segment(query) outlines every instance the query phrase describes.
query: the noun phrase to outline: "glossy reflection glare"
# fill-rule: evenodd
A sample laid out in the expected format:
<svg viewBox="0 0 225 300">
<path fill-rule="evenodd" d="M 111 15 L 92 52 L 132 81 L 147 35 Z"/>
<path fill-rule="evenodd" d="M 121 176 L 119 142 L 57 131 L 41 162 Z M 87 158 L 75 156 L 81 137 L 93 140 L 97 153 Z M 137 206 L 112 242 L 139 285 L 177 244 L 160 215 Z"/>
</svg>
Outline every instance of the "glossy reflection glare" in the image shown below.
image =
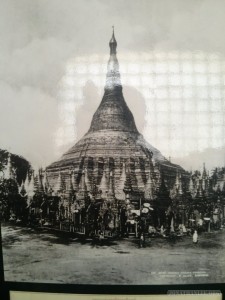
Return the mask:
<svg viewBox="0 0 225 300">
<path fill-rule="evenodd" d="M 224 121 L 225 103 L 223 99 L 225 76 L 225 60 L 219 53 L 187 52 L 172 52 L 166 53 L 153 51 L 148 53 L 130 53 L 118 54 L 120 65 L 121 81 L 124 88 L 124 93 L 127 103 L 134 115 L 137 125 L 147 141 L 159 148 L 167 157 L 177 157 L 184 156 L 193 151 L 201 151 L 207 148 L 216 148 L 224 146 L 225 141 L 224 128 Z M 77 127 L 83 127 L 83 133 L 88 130 L 91 119 L 83 115 L 83 122 L 76 123 L 77 115 L 84 104 L 84 86 L 90 81 L 98 91 L 96 95 L 88 95 L 88 100 L 93 107 L 89 114 L 92 115 L 99 104 L 105 81 L 106 68 L 108 59 L 107 55 L 92 55 L 87 57 L 77 57 L 68 61 L 64 75 L 60 82 L 58 91 L 59 107 L 59 113 L 61 120 L 61 125 L 56 134 L 56 142 L 60 154 L 71 144 L 76 140 L 81 137 L 78 133 Z M 144 102 L 135 101 L 135 95 L 126 93 L 130 86 L 142 95 Z M 146 115 L 137 115 L 136 111 L 141 104 Z M 141 117 L 145 119 L 145 126 L 140 128 Z"/>
</svg>

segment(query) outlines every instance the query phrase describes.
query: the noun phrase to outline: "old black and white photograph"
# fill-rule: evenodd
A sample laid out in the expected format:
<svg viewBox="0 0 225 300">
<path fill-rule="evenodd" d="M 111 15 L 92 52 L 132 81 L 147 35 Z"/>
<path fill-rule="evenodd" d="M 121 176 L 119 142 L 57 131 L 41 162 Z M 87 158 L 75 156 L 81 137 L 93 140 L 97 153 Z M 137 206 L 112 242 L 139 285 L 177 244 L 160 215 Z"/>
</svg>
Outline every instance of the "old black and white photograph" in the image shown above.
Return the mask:
<svg viewBox="0 0 225 300">
<path fill-rule="evenodd" d="M 0 34 L 1 46 L 0 69 L 0 201 L 1 241 L 5 281 L 43 283 L 113 285 L 150 285 L 223 283 L 225 279 L 225 35 L 224 1 L 198 0 L 117 0 L 64 0 L 7 0 L 0 3 Z"/>
</svg>

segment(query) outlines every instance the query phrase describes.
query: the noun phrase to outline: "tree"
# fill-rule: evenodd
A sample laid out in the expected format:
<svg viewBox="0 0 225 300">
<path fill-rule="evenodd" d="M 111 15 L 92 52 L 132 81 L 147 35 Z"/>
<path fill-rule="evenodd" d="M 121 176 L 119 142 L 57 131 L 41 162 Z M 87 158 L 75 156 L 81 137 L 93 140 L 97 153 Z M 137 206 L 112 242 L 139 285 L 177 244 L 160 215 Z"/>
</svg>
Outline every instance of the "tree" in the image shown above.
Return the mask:
<svg viewBox="0 0 225 300">
<path fill-rule="evenodd" d="M 31 170 L 31 166 L 29 162 L 21 156 L 15 155 L 16 154 L 11 154 L 12 166 L 16 171 L 16 177 L 18 184 L 20 184 L 25 180 L 27 173 Z M 5 165 L 6 165 L 9 153 L 8 151 L 0 149 L 0 176 L 3 171 L 4 173 Z"/>
<path fill-rule="evenodd" d="M 154 221 L 154 225 L 155 227 L 166 223 L 166 212 L 168 208 L 171 204 L 170 194 L 168 188 L 167 188 L 165 183 L 163 173 L 161 176 L 161 183 L 157 192 L 156 199 L 156 200 L 153 206 L 154 208 L 153 217 Z"/>
<path fill-rule="evenodd" d="M 1 216 L 3 220 L 9 220 L 10 216 L 15 213 L 15 217 L 20 217 L 22 213 L 21 209 L 25 209 L 24 201 L 22 197 L 20 195 L 19 196 L 17 183 L 12 179 L 1 179 L 0 184 L 0 198 Z"/>
</svg>

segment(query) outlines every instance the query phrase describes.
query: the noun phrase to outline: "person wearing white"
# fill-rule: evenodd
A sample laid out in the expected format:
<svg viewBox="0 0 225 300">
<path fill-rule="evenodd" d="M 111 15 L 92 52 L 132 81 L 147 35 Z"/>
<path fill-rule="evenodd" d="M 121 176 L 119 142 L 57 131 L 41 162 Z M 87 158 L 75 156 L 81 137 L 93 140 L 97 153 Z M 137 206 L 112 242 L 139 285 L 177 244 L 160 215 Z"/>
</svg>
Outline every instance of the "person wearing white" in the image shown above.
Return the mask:
<svg viewBox="0 0 225 300">
<path fill-rule="evenodd" d="M 196 230 L 195 229 L 193 236 L 193 243 L 197 244 L 198 240 L 198 235 Z"/>
</svg>

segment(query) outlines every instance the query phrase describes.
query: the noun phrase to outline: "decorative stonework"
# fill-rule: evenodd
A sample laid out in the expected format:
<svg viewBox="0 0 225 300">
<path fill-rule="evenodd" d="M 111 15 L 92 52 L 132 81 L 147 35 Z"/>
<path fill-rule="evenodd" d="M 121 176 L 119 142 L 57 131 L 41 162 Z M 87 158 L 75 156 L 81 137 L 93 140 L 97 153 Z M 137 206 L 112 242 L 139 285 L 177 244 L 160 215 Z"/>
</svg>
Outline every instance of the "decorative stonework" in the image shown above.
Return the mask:
<svg viewBox="0 0 225 300">
<path fill-rule="evenodd" d="M 119 64 L 116 55 L 117 42 L 116 42 L 114 31 L 109 44 L 110 48 L 110 56 L 107 69 L 105 91 L 101 102 L 96 112 L 94 114 L 88 133 L 70 149 L 57 161 L 47 167 L 49 185 L 56 189 L 62 189 L 62 182 L 68 183 L 71 179 L 70 173 L 73 169 L 72 182 L 78 198 L 83 198 L 85 193 L 95 194 L 94 189 L 98 188 L 102 199 L 115 199 L 124 201 L 128 194 L 131 201 L 137 201 L 141 197 L 145 197 L 150 200 L 154 197 L 159 181 L 157 181 L 157 168 L 154 169 L 152 159 L 163 168 L 165 168 L 168 175 L 173 177 L 172 181 L 173 183 L 177 169 L 183 170 L 178 166 L 172 164 L 164 158 L 158 150 L 146 142 L 142 135 L 138 132 L 133 116 L 125 101 L 123 96 L 119 70 Z"/>
</svg>

